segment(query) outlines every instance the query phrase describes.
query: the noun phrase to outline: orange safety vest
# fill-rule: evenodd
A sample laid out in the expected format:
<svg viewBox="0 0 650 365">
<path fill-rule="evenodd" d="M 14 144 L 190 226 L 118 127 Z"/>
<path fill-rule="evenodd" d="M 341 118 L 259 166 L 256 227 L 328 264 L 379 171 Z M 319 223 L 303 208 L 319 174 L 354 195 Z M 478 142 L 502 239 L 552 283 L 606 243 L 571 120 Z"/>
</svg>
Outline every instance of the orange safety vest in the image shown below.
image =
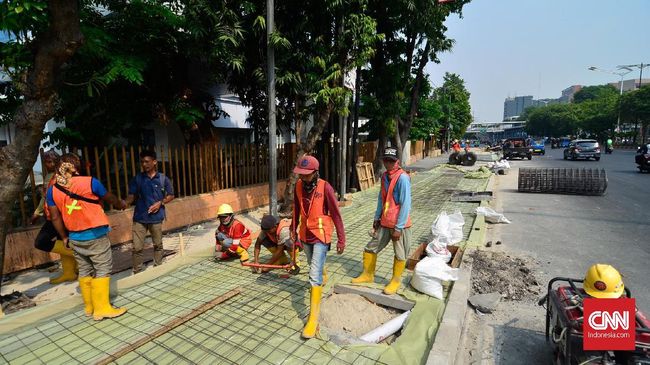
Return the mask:
<svg viewBox="0 0 650 365">
<path fill-rule="evenodd" d="M 218 231 L 223 233 L 230 238 L 234 240 L 240 240 L 239 245 L 245 249 L 248 249 L 252 242 L 250 230 L 242 223 L 235 218 L 230 226 L 226 226 L 219 224 Z M 236 232 L 235 228 L 238 228 L 239 226 L 243 226 L 243 234 L 236 236 Z"/>
<path fill-rule="evenodd" d="M 301 241 L 306 242 L 308 230 L 317 238 L 322 242 L 328 244 L 331 242 L 332 235 L 334 228 L 334 223 L 332 217 L 324 213 L 325 191 L 326 180 L 319 179 L 316 187 L 312 193 L 309 205 L 306 210 L 303 204 L 303 185 L 302 180 L 298 180 L 295 191 L 300 207 L 298 229 L 298 237 Z"/>
<path fill-rule="evenodd" d="M 280 236 L 280 234 L 282 230 L 291 226 L 291 220 L 287 219 L 282 219 L 279 223 L 276 229 L 275 235 L 273 235 L 269 232 L 266 232 L 266 237 L 271 241 L 276 244 L 278 244 L 278 240 Z"/>
<path fill-rule="evenodd" d="M 385 188 L 385 178 L 389 172 L 384 172 L 384 173 L 381 179 L 381 195 L 382 203 L 381 226 L 387 228 L 395 228 L 400 210 L 400 206 L 395 202 L 393 192 L 396 185 L 401 175 L 406 173 L 405 171 L 400 169 L 396 176 L 391 179 L 387 192 Z M 409 213 L 405 227 L 408 228 L 412 225 Z"/>
<path fill-rule="evenodd" d="M 52 196 L 57 208 L 60 212 L 65 226 L 68 231 L 74 232 L 78 232 L 97 227 L 108 226 L 109 222 L 107 217 L 103 210 L 103 206 L 98 198 L 92 191 L 92 177 L 84 176 L 75 176 L 71 178 L 71 186 L 66 189 L 69 193 L 91 200 L 97 200 L 97 204 L 73 198 L 55 186 L 51 187 L 53 192 Z"/>
</svg>

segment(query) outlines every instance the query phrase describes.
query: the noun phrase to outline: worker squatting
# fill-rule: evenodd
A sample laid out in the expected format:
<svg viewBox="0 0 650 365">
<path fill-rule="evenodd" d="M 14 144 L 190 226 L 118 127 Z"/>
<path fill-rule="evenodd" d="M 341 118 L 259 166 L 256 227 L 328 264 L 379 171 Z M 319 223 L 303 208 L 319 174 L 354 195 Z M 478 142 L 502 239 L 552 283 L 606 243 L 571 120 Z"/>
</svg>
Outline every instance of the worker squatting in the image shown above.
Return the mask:
<svg viewBox="0 0 650 365">
<path fill-rule="evenodd" d="M 102 208 L 102 200 L 118 209 L 124 209 L 135 201 L 133 267 L 134 273 L 140 272 L 142 263 L 142 239 L 148 230 L 154 239 L 155 253 L 162 253 L 161 223 L 164 218 L 164 204 L 174 198 L 170 180 L 155 171 L 155 153 L 145 152 L 141 157 L 143 172 L 134 178 L 130 185 L 127 201 L 120 201 L 95 178 L 79 176 L 79 158 L 73 154 L 64 155 L 57 164 L 56 172 L 48 188 L 46 201 L 49 221 L 49 241 L 56 241 L 53 251 L 62 254 L 63 275 L 61 281 L 79 280 L 86 315 L 98 320 L 120 316 L 126 312 L 126 308 L 114 308 L 109 301 L 109 284 L 112 267 L 108 220 Z M 346 240 L 345 229 L 334 190 L 330 184 L 319 176 L 319 161 L 311 156 L 303 156 L 292 171 L 300 176 L 295 186 L 292 220 L 280 219 L 270 215 L 264 216 L 261 222 L 262 231 L 255 242 L 252 269 L 254 273 L 265 272 L 276 265 L 289 267 L 295 272 L 299 271 L 298 251 L 305 251 L 309 270 L 310 296 L 310 312 L 301 336 L 305 338 L 313 338 L 317 331 L 323 287 L 327 281 L 325 266 L 328 252 L 333 244 L 338 255 L 344 252 Z M 394 148 L 387 148 L 382 158 L 386 171 L 382 176 L 373 223 L 372 238 L 363 251 L 363 271 L 352 283 L 373 283 L 378 254 L 391 242 L 394 250 L 393 276 L 383 293 L 395 294 L 399 288 L 411 242 L 411 187 L 409 175 L 401 168 Z M 252 244 L 251 230 L 235 217 L 235 213 L 229 204 L 221 204 L 217 213 L 220 223 L 215 233 L 217 260 L 238 258 L 244 263 L 249 261 L 248 249 Z M 272 254 L 269 262 L 259 265 L 259 256 L 262 245 Z M 163 256 L 154 254 L 155 264 L 160 264 Z M 332 243 L 334 230 L 337 234 L 337 243 Z"/>
</svg>

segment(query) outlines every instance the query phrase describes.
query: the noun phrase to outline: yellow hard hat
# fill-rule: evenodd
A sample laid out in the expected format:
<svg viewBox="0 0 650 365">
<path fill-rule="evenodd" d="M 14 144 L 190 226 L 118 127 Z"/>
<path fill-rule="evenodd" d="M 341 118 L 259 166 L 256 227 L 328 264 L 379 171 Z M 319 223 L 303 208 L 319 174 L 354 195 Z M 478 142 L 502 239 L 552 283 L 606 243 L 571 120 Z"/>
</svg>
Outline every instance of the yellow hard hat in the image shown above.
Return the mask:
<svg viewBox="0 0 650 365">
<path fill-rule="evenodd" d="M 589 295 L 596 298 L 620 298 L 624 291 L 624 285 L 621 274 L 613 266 L 606 264 L 593 264 L 587 271 L 583 285 L 585 292 Z"/>
<path fill-rule="evenodd" d="M 233 214 L 234 212 L 232 208 L 229 204 L 221 204 L 218 209 L 217 215 L 219 216 L 229 214 Z"/>
</svg>

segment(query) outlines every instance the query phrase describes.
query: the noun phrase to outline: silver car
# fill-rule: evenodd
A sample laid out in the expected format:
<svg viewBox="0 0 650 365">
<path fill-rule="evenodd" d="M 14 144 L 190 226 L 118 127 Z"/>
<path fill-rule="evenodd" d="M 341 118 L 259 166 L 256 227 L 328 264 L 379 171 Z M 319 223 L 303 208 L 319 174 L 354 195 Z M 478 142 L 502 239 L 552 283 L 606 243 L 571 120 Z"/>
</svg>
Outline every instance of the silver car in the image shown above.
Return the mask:
<svg viewBox="0 0 650 365">
<path fill-rule="evenodd" d="M 573 160 L 582 159 L 588 159 L 592 158 L 597 161 L 601 160 L 600 159 L 601 151 L 599 143 L 595 140 L 591 139 L 580 139 L 571 141 L 568 147 L 564 150 L 564 154 L 563 156 L 565 160 L 569 159 Z"/>
</svg>

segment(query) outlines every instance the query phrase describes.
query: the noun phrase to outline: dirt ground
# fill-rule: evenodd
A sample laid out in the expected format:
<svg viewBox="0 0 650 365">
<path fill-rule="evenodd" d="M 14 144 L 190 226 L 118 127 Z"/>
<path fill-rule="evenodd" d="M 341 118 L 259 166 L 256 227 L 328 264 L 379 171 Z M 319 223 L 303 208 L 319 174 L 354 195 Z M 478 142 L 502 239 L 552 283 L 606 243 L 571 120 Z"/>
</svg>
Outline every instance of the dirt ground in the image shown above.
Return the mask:
<svg viewBox="0 0 650 365">
<path fill-rule="evenodd" d="M 324 300 L 321 307 L 320 320 L 321 326 L 325 328 L 331 333 L 343 333 L 358 337 L 367 333 L 399 315 L 398 311 L 386 309 L 371 302 L 362 296 L 355 294 L 333 294 Z"/>
<path fill-rule="evenodd" d="M 473 260 L 472 281 L 472 294 L 482 294 L 496 292 L 500 293 L 503 299 L 513 301 L 536 299 L 539 292 L 539 284 L 533 273 L 534 268 L 538 265 L 533 259 L 524 257 L 517 257 L 502 251 L 489 251 L 489 247 L 484 249 L 475 251 L 471 254 Z"/>
<path fill-rule="evenodd" d="M 492 241 L 492 247 L 483 247 L 468 258 L 472 263 L 472 294 L 498 292 L 502 294 L 502 300 L 492 314 L 483 314 L 468 306 L 462 337 L 463 341 L 460 345 L 456 360 L 456 364 L 547 364 L 552 363 L 552 349 L 546 342 L 544 337 L 545 311 L 543 307 L 538 306 L 537 302 L 545 292 L 545 286 L 542 282 L 544 269 L 543 265 L 531 257 L 515 254 L 509 247 L 517 242 L 504 242 L 500 245 L 495 245 L 501 238 L 502 225 L 488 225 L 485 242 Z M 499 197 L 499 184 L 496 178 L 496 183 L 487 189 L 494 191 L 496 204 L 492 207 L 498 211 L 503 211 Z"/>
</svg>

